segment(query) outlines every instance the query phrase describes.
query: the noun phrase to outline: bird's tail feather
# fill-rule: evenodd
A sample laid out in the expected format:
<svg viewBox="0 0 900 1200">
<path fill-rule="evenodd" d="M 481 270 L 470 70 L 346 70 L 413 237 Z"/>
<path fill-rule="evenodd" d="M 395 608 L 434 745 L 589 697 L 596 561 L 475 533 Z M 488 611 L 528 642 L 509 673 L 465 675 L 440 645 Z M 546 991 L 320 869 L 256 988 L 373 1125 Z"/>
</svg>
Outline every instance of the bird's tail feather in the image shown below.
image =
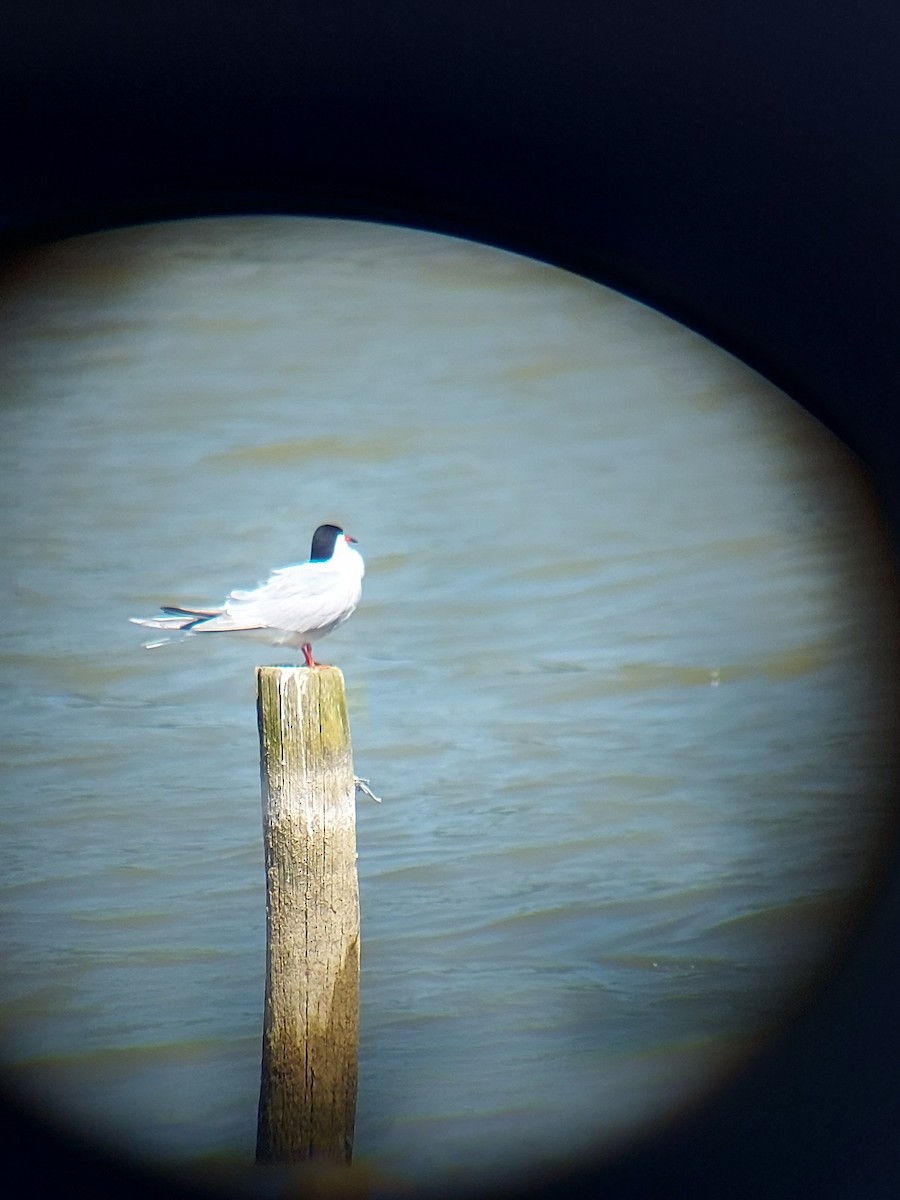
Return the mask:
<svg viewBox="0 0 900 1200">
<path fill-rule="evenodd" d="M 131 622 L 144 627 L 174 631 L 182 630 L 187 631 L 202 623 L 212 619 L 218 615 L 218 611 L 214 610 L 201 611 L 184 609 L 172 606 L 162 606 L 162 612 L 167 615 L 151 618 L 130 618 Z"/>
<path fill-rule="evenodd" d="M 133 623 L 145 627 L 165 630 L 204 633 L 250 631 L 261 628 L 258 623 L 242 621 L 229 614 L 221 608 L 201 610 L 188 609 L 175 606 L 161 606 L 161 611 L 166 615 L 153 618 L 129 618 Z"/>
<path fill-rule="evenodd" d="M 161 611 L 170 615 L 196 617 L 211 617 L 219 615 L 224 611 L 220 608 L 206 609 L 191 609 L 178 606 L 166 605 L 161 605 Z"/>
</svg>

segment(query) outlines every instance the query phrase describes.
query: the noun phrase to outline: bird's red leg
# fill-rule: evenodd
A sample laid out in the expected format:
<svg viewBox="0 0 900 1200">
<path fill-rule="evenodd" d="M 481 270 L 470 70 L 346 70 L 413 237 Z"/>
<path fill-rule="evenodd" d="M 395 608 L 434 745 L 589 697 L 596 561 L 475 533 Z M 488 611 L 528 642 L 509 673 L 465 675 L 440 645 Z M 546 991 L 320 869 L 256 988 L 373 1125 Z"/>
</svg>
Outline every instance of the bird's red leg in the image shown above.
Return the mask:
<svg viewBox="0 0 900 1200">
<path fill-rule="evenodd" d="M 307 667 L 317 669 L 327 667 L 329 664 L 318 663 L 314 661 L 312 653 L 311 643 L 307 643 L 302 646 L 302 649 Z"/>
</svg>

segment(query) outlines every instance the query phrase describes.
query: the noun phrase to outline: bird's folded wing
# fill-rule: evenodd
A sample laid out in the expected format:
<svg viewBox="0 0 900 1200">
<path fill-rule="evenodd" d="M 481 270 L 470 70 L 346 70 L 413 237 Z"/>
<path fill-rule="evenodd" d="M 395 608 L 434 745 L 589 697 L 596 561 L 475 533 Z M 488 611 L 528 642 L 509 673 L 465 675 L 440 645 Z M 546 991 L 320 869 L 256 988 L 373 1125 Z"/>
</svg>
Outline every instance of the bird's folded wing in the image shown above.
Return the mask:
<svg viewBox="0 0 900 1200">
<path fill-rule="evenodd" d="M 269 622 L 263 622 L 251 613 L 239 611 L 235 613 L 226 612 L 208 619 L 202 619 L 191 625 L 191 632 L 202 633 L 250 631 L 265 628 Z"/>
<path fill-rule="evenodd" d="M 347 606 L 342 597 L 336 597 L 333 591 L 323 596 L 301 596 L 297 595 L 275 598 L 269 597 L 244 604 L 229 605 L 229 611 L 221 620 L 229 618 L 234 622 L 232 629 L 266 627 L 300 632 L 316 630 L 330 624 L 345 613 Z M 214 622 L 205 623 L 202 627 L 207 629 L 221 619 L 217 618 Z"/>
<path fill-rule="evenodd" d="M 322 595 L 332 590 L 341 577 L 338 571 L 323 564 L 304 563 L 274 570 L 266 581 L 254 589 L 234 590 L 227 597 L 226 608 L 263 601 L 288 599 L 295 600 Z"/>
</svg>

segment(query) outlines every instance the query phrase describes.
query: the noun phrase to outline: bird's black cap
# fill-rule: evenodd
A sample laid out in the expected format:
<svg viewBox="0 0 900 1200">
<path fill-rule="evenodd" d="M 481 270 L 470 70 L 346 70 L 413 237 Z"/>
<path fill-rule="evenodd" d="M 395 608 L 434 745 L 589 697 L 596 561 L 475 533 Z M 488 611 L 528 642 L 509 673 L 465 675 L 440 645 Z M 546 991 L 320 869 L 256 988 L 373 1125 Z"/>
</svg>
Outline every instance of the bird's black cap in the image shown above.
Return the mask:
<svg viewBox="0 0 900 1200">
<path fill-rule="evenodd" d="M 313 536 L 310 557 L 310 562 L 325 562 L 332 558 L 337 538 L 343 536 L 343 529 L 331 524 L 325 524 L 318 527 Z"/>
</svg>

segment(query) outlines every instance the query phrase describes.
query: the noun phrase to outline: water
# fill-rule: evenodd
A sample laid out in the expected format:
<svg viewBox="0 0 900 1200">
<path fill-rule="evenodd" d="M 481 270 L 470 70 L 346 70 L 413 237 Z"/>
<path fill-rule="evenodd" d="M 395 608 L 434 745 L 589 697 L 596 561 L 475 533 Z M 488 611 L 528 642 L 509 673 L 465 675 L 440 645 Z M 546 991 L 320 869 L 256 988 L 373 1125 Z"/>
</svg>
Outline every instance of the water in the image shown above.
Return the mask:
<svg viewBox="0 0 900 1200">
<path fill-rule="evenodd" d="M 286 653 L 222 637 L 145 650 L 129 616 L 151 614 L 160 601 L 211 602 L 306 554 L 313 527 L 334 520 L 358 538 L 368 570 L 360 612 L 318 650 L 347 676 L 356 766 L 385 802 L 360 801 L 358 834 L 363 924 L 362 1041 L 356 1160 L 389 1178 L 469 1184 L 623 1143 L 718 1085 L 825 975 L 872 890 L 887 832 L 896 765 L 896 574 L 868 485 L 851 455 L 763 380 L 687 331 L 591 283 L 510 255 L 425 234 L 350 223 L 266 218 L 169 224 L 74 240 L 32 255 L 6 282 L 0 332 L 3 533 L 2 1056 L 11 1085 L 69 1123 L 158 1164 L 253 1160 L 263 991 L 264 911 L 253 666 Z"/>
</svg>

